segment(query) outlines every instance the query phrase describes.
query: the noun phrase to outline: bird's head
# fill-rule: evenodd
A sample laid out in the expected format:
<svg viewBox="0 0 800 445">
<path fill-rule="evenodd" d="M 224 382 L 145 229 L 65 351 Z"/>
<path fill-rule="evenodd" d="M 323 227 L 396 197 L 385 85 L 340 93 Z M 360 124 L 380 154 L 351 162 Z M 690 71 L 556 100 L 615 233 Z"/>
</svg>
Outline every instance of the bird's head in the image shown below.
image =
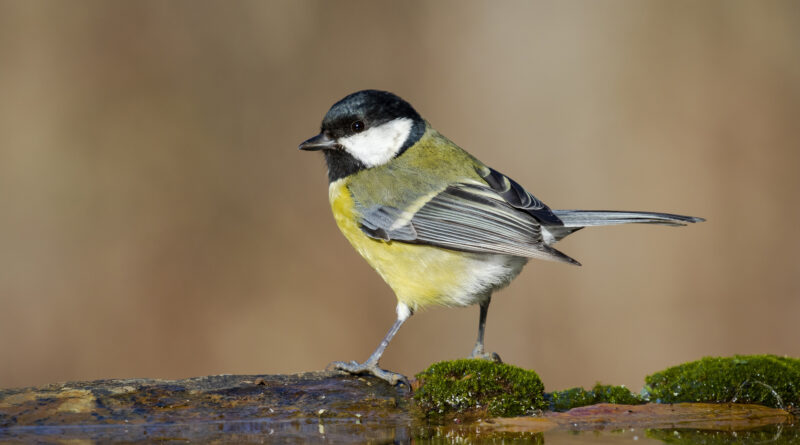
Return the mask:
<svg viewBox="0 0 800 445">
<path fill-rule="evenodd" d="M 300 144 L 299 149 L 313 151 L 322 150 L 325 154 L 329 169 L 329 177 L 332 181 L 360 170 L 385 164 L 401 154 L 421 138 L 425 130 L 425 122 L 409 103 L 389 92 L 374 90 L 363 90 L 347 96 L 334 104 L 326 114 L 322 122 L 320 133 Z"/>
</svg>

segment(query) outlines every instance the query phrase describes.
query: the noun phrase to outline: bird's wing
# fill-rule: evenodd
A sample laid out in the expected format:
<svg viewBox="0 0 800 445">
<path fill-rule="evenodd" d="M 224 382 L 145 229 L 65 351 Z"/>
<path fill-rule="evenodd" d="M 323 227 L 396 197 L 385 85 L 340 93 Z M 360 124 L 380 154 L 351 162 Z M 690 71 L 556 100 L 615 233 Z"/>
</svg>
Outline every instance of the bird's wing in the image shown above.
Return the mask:
<svg viewBox="0 0 800 445">
<path fill-rule="evenodd" d="M 575 260 L 546 245 L 542 238 L 540 222 L 527 211 L 509 203 L 506 198 L 492 187 L 475 182 L 451 184 L 442 191 L 423 197 L 414 204 L 405 209 L 377 205 L 363 210 L 360 222 L 362 230 L 370 237 L 377 239 L 429 245 L 461 251 L 504 254 L 522 257 L 556 260 L 577 264 Z"/>
<path fill-rule="evenodd" d="M 545 225 L 554 225 L 558 226 L 563 225 L 562 221 L 552 212 L 550 208 L 512 179 L 493 169 L 482 165 L 477 171 L 481 178 L 510 205 L 529 214 Z"/>
</svg>

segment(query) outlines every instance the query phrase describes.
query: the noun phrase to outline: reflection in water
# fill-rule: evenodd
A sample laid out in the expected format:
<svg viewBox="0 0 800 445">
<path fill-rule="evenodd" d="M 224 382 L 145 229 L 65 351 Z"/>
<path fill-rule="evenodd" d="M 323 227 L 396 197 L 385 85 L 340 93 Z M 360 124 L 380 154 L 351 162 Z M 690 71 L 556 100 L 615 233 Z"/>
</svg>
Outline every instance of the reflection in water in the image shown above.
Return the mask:
<svg viewBox="0 0 800 445">
<path fill-rule="evenodd" d="M 679 429 L 639 429 L 631 428 L 609 431 L 605 430 L 587 431 L 552 431 L 544 433 L 494 432 L 482 426 L 469 425 L 449 427 L 423 427 L 394 422 L 380 422 L 360 423 L 337 419 L 323 420 L 302 419 L 285 421 L 237 421 L 179 424 L 77 427 L 73 426 L 55 427 L 22 427 L 0 430 L 0 441 L 18 441 L 48 443 L 60 443 L 65 440 L 82 440 L 86 443 L 115 441 L 136 442 L 171 441 L 261 443 L 301 443 L 316 442 L 339 443 L 387 443 L 448 444 L 486 443 L 553 445 L 578 444 L 686 444 L 800 444 L 800 424 L 776 425 L 741 431 L 726 431 Z"/>
<path fill-rule="evenodd" d="M 800 425 L 794 424 L 792 425 L 772 425 L 755 429 L 742 431 L 723 431 L 678 429 L 648 430 L 647 436 L 672 444 L 729 444 L 733 443 L 750 444 L 770 444 L 774 445 L 787 444 L 800 444 Z"/>
</svg>

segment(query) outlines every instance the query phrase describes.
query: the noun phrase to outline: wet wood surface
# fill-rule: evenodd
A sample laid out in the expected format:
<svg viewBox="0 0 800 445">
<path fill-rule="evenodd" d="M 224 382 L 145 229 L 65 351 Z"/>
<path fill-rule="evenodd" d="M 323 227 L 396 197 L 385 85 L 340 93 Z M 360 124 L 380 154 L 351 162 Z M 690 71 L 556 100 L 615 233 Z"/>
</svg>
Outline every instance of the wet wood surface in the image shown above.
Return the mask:
<svg viewBox="0 0 800 445">
<path fill-rule="evenodd" d="M 578 408 L 562 413 L 546 412 L 530 417 L 483 419 L 476 423 L 433 426 L 414 416 L 409 393 L 371 377 L 358 377 L 335 372 L 315 372 L 293 375 L 224 375 L 175 380 L 131 379 L 63 383 L 33 387 L 0 390 L 0 441 L 45 441 L 58 438 L 135 441 L 170 440 L 234 440 L 240 442 L 258 442 L 269 436 L 280 437 L 283 443 L 322 439 L 328 442 L 371 441 L 405 441 L 430 434 L 481 434 L 483 438 L 507 434 L 534 434 L 550 431 L 618 430 L 623 428 L 680 429 L 738 431 L 770 425 L 791 425 L 796 419 L 786 411 L 754 405 L 722 404 L 672 404 L 620 405 L 602 404 Z"/>
<path fill-rule="evenodd" d="M 540 432 L 555 429 L 588 430 L 632 428 L 651 428 L 725 430 L 745 430 L 770 425 L 790 423 L 794 420 L 793 416 L 784 410 L 756 405 L 733 404 L 680 403 L 673 404 L 620 405 L 602 404 L 576 408 L 562 413 L 546 413 L 538 417 L 524 417 L 492 419 L 490 425 L 498 431 L 521 432 L 519 431 Z"/>
</svg>

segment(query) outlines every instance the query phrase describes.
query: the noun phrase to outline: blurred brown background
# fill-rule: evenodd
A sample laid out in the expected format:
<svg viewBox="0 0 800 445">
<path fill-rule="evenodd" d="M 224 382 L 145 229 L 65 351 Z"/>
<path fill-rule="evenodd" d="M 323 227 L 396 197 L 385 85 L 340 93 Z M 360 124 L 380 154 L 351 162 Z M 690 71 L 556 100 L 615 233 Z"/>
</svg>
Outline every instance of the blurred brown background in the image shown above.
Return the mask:
<svg viewBox="0 0 800 445">
<path fill-rule="evenodd" d="M 297 143 L 315 134 L 328 107 L 346 94 L 364 88 L 388 89 L 409 100 L 437 129 L 492 166 L 516 179 L 552 207 L 667 211 L 706 217 L 709 222 L 681 229 L 640 225 L 586 230 L 558 245 L 584 267 L 533 261 L 510 287 L 496 296 L 488 320 L 487 347 L 511 363 L 538 370 L 549 390 L 601 382 L 641 387 L 645 374 L 706 355 L 770 353 L 800 356 L 800 237 L 797 230 L 800 217 L 800 5 L 796 2 L 286 2 L 107 2 L 5 1 L 0 4 L 0 387 L 111 377 L 180 377 L 225 373 L 284 373 L 320 369 L 333 360 L 365 359 L 394 320 L 395 299 L 388 288 L 338 233 L 328 208 L 325 169 L 321 156 L 297 151 Z M 431 309 L 411 318 L 390 346 L 381 364 L 411 375 L 435 361 L 468 355 L 476 333 L 478 309 Z"/>
</svg>

